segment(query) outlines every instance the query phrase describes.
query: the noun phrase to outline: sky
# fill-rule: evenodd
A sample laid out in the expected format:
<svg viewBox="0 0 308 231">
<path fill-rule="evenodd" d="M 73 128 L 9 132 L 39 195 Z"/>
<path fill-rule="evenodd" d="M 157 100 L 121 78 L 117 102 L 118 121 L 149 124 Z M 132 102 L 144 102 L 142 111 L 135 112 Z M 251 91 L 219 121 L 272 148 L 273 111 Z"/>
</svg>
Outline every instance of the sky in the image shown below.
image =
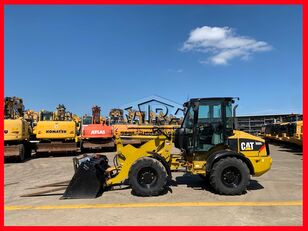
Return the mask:
<svg viewBox="0 0 308 231">
<path fill-rule="evenodd" d="M 109 110 L 151 95 L 158 95 L 181 104 L 190 98 L 203 97 L 220 97 L 229 96 L 240 97 L 238 115 L 250 115 L 292 113 L 302 113 L 302 6 L 267 6 L 216 5 L 179 6 L 104 6 L 5 6 L 5 96 L 17 96 L 23 98 L 26 109 L 40 110 L 44 109 L 53 111 L 59 103 L 65 104 L 68 110 L 79 115 L 91 112 L 91 107 L 96 104 L 102 107 L 102 113 L 106 116 Z"/>
</svg>

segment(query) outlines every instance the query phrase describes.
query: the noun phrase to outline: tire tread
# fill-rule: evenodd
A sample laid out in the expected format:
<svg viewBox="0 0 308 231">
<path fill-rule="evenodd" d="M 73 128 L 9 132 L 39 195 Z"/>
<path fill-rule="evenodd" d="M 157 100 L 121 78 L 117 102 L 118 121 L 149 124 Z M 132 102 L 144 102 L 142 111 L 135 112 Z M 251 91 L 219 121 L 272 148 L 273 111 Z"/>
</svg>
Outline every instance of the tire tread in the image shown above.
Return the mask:
<svg viewBox="0 0 308 231">
<path fill-rule="evenodd" d="M 250 173 L 248 167 L 241 159 L 234 157 L 225 157 L 227 158 L 223 158 L 216 162 L 210 172 L 210 183 L 213 188 L 218 194 L 223 195 L 240 195 L 244 193 L 245 192 L 250 181 Z M 248 175 L 248 179 L 246 183 L 244 181 L 244 183 L 241 188 L 237 188 L 237 190 L 230 190 L 232 189 L 226 190 L 227 189 L 222 186 L 222 183 L 218 178 L 217 173 L 222 166 L 226 162 L 236 163 L 243 167 L 244 175 L 245 173 Z"/>
</svg>

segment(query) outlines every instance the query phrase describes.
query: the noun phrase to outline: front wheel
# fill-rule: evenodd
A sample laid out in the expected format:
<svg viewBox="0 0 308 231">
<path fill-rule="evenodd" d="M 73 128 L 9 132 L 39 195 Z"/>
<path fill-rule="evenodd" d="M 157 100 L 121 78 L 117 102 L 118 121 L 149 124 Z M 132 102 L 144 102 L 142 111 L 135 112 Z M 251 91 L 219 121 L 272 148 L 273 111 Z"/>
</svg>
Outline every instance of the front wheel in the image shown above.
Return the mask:
<svg viewBox="0 0 308 231">
<path fill-rule="evenodd" d="M 228 157 L 222 159 L 215 163 L 211 171 L 210 178 L 210 183 L 211 185 L 217 193 L 225 195 L 238 195 L 243 194 L 246 190 L 250 180 L 250 173 L 248 168 L 246 164 L 241 160 L 237 158 L 233 157 Z"/>
<path fill-rule="evenodd" d="M 204 174 L 199 174 L 199 176 L 205 183 L 209 183 L 209 174 L 203 175 Z"/>
<path fill-rule="evenodd" d="M 167 172 L 165 168 L 161 162 L 153 158 L 147 157 L 142 157 L 135 162 L 131 167 L 129 174 L 129 183 L 132 189 L 134 194 L 140 196 L 156 196 L 162 194 L 166 187 L 167 183 Z"/>
</svg>

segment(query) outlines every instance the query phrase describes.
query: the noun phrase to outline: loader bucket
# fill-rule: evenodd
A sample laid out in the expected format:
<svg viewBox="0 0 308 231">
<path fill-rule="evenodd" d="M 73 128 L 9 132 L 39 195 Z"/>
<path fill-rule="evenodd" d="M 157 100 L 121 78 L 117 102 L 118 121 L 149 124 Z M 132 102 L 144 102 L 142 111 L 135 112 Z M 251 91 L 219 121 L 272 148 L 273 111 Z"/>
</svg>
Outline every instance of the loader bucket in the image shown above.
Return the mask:
<svg viewBox="0 0 308 231">
<path fill-rule="evenodd" d="M 106 180 L 105 174 L 105 170 L 109 167 L 107 157 L 103 155 L 94 157 L 91 156 L 87 156 L 79 160 L 74 158 L 75 173 L 64 193 L 60 199 L 80 199 L 95 198 L 102 194 Z"/>
</svg>

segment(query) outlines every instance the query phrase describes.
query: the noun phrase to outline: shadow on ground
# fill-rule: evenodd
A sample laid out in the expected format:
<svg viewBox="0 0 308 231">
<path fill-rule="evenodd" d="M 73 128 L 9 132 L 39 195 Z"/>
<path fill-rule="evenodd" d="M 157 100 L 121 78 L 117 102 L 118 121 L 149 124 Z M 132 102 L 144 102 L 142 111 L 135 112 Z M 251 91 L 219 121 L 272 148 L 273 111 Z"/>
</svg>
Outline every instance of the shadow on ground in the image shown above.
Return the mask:
<svg viewBox="0 0 308 231">
<path fill-rule="evenodd" d="M 296 145 L 297 144 L 292 144 L 276 141 L 271 141 L 270 144 L 275 146 L 280 149 L 277 151 L 282 152 L 289 152 L 295 155 L 302 155 L 303 153 L 302 146 Z"/>
<path fill-rule="evenodd" d="M 196 175 L 184 174 L 185 175 L 176 177 L 176 180 L 172 182 L 171 183 L 172 186 L 185 185 L 196 190 L 205 190 L 210 192 L 216 194 L 216 193 L 209 183 L 209 182 Z M 260 184 L 259 184 L 257 180 L 250 180 L 250 183 L 248 187 L 247 188 L 248 191 L 259 190 L 265 188 Z"/>
<path fill-rule="evenodd" d="M 30 158 L 28 158 L 21 162 L 20 161 L 18 157 L 19 156 L 6 156 L 8 157 L 4 157 L 4 162 L 5 164 L 14 163 L 23 163 L 28 161 L 32 159 Z"/>
</svg>

